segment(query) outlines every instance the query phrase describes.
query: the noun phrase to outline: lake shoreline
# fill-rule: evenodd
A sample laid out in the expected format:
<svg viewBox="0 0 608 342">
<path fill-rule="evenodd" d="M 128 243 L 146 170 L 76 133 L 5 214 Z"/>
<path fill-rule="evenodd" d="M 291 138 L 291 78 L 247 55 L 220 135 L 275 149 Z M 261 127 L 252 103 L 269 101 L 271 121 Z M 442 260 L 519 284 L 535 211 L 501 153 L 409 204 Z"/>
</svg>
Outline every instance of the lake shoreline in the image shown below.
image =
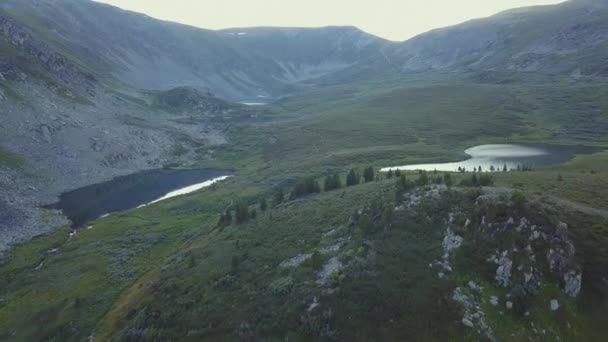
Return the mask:
<svg viewBox="0 0 608 342">
<path fill-rule="evenodd" d="M 223 180 L 233 175 L 237 172 L 232 169 L 157 169 L 148 170 L 124 176 L 116 177 L 107 181 L 90 185 L 63 193 L 59 197 L 59 201 L 44 208 L 59 210 L 72 222 L 72 228 L 79 228 L 94 220 L 106 215 L 147 205 L 172 197 L 168 195 L 175 191 L 221 178 Z M 203 186 L 192 191 L 201 190 Z M 213 181 L 210 185 L 217 183 Z"/>
<path fill-rule="evenodd" d="M 384 167 L 379 171 L 386 172 L 391 170 L 412 171 L 421 171 L 464 172 L 468 171 L 481 172 L 489 172 L 508 171 L 526 168 L 548 167 L 562 164 L 582 154 L 590 154 L 604 150 L 597 147 L 578 145 L 562 145 L 535 143 L 515 143 L 513 144 L 491 144 L 479 145 L 468 148 L 463 152 L 468 158 L 458 161 L 418 164 Z"/>
</svg>

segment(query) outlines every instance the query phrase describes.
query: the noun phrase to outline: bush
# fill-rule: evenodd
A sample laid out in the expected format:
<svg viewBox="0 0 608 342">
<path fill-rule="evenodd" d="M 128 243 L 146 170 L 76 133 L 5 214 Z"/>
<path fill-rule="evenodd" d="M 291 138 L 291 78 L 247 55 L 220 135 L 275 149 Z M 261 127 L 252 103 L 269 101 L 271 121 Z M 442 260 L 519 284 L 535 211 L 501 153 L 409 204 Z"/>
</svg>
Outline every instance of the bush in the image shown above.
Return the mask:
<svg viewBox="0 0 608 342">
<path fill-rule="evenodd" d="M 494 182 L 492 175 L 488 174 L 484 174 L 479 177 L 479 185 L 482 186 L 491 186 L 495 183 Z"/>
<path fill-rule="evenodd" d="M 335 173 L 337 174 L 326 176 L 324 183 L 324 190 L 327 191 L 331 191 L 336 189 L 340 189 L 342 186 L 339 174 Z"/>
<path fill-rule="evenodd" d="M 525 195 L 521 192 L 520 191 L 516 191 L 512 194 L 511 201 L 512 201 L 515 208 L 520 209 L 520 210 L 525 208 L 526 207 L 527 199 Z"/>
<path fill-rule="evenodd" d="M 321 192 L 321 189 L 317 181 L 313 177 L 309 177 L 297 183 L 291 194 L 292 199 L 296 198 L 310 194 L 317 193 Z"/>
<path fill-rule="evenodd" d="M 321 254 L 317 249 L 312 255 L 311 260 L 312 268 L 315 270 L 320 270 L 323 266 L 323 259 Z"/>
<path fill-rule="evenodd" d="M 263 199 L 262 200 L 260 204 L 260 209 L 263 213 L 264 212 L 267 210 L 267 202 L 265 198 Z"/>
<path fill-rule="evenodd" d="M 274 201 L 275 205 L 277 205 L 283 202 L 284 198 L 284 193 L 282 188 L 279 188 L 275 194 L 274 197 Z"/>
<path fill-rule="evenodd" d="M 294 279 L 288 276 L 287 277 L 279 278 L 273 281 L 269 286 L 269 288 L 273 294 L 281 295 L 282 294 L 286 294 L 290 292 L 294 284 Z"/>
<path fill-rule="evenodd" d="M 443 177 L 443 181 L 444 183 L 448 188 L 452 187 L 453 183 L 452 178 L 450 173 L 445 173 Z"/>
<path fill-rule="evenodd" d="M 418 185 L 421 186 L 425 186 L 429 184 L 429 178 L 426 171 L 422 171 L 418 179 Z"/>
<path fill-rule="evenodd" d="M 358 185 L 360 181 L 360 178 L 358 174 L 356 173 L 354 169 L 351 169 L 348 174 L 347 176 L 346 183 L 347 186 L 351 186 Z"/>
<path fill-rule="evenodd" d="M 374 178 L 375 175 L 373 167 L 370 166 L 364 170 L 363 176 L 364 180 L 366 183 L 371 182 L 375 179 Z"/>
<path fill-rule="evenodd" d="M 249 212 L 248 207 L 245 203 L 239 202 L 236 207 L 235 211 L 235 215 L 236 223 L 239 224 L 248 221 L 249 217 Z"/>
</svg>

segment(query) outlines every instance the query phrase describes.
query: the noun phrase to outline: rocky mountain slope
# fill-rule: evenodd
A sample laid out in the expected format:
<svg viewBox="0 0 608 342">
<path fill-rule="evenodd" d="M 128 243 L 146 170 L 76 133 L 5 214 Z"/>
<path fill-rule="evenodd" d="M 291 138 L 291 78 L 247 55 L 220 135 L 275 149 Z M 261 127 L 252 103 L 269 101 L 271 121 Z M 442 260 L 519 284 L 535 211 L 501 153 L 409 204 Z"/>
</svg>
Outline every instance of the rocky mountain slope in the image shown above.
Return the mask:
<svg viewBox="0 0 608 342">
<path fill-rule="evenodd" d="M 518 9 L 452 27 L 436 30 L 402 43 L 389 42 L 351 27 L 301 28 L 243 28 L 211 31 L 163 21 L 88 0 L 5 0 L 0 6 L 0 147 L 24 160 L 25 172 L 2 166 L 1 204 L 9 214 L 2 222 L 2 231 L 38 230 L 49 226 L 33 208 L 54 199 L 59 192 L 117 175 L 187 160 L 187 154 L 174 155 L 185 140 L 194 147 L 226 142 L 221 133 L 229 116 L 232 123 L 245 124 L 257 117 L 254 111 L 223 100 L 242 100 L 261 97 L 275 98 L 293 94 L 324 84 L 345 84 L 367 78 L 399 77 L 427 71 L 472 72 L 477 73 L 485 71 L 530 72 L 567 76 L 606 76 L 606 49 L 608 6 L 604 0 L 572 0 L 559 5 Z M 22 233 L 11 233 L 11 241 Z"/>
<path fill-rule="evenodd" d="M 498 70 L 516 72 L 540 72 L 552 74 L 580 76 L 608 76 L 606 65 L 608 46 L 608 0 L 571 0 L 558 5 L 523 8 L 506 11 L 488 18 L 473 20 L 456 26 L 438 29 L 418 36 L 400 45 L 396 53 L 402 59 L 401 64 L 404 71 L 417 71 L 430 69 L 467 71 L 476 70 Z"/>
<path fill-rule="evenodd" d="M 389 43 L 353 28 L 298 29 L 244 30 L 211 31 L 153 19 L 146 16 L 90 1 L 76 0 L 25 0 L 8 0 L 0 5 L 1 10 L 24 25 L 38 37 L 44 37 L 50 45 L 75 59 L 82 66 L 90 70 L 95 70 L 100 77 L 114 79 L 136 88 L 165 90 L 178 86 L 192 86 L 206 89 L 225 98 L 243 98 L 261 94 L 275 96 L 285 93 L 284 87 L 298 80 L 307 79 L 342 69 L 358 62 L 365 56 L 378 53 L 375 47 Z"/>
</svg>

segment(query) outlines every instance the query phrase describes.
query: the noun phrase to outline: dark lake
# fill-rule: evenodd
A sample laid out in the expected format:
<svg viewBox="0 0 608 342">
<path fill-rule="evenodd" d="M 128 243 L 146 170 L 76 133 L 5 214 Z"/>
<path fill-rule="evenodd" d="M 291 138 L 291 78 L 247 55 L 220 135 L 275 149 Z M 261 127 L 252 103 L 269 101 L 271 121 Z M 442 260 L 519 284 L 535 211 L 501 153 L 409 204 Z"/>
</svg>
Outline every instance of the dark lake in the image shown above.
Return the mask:
<svg viewBox="0 0 608 342">
<path fill-rule="evenodd" d="M 387 167 L 381 170 L 386 171 L 391 169 L 410 170 L 442 171 L 455 172 L 462 168 L 471 171 L 481 166 L 483 171 L 489 171 L 493 168 L 498 171 L 502 171 L 505 166 L 510 170 L 525 166 L 535 168 L 557 165 L 569 161 L 579 154 L 589 154 L 599 151 L 598 148 L 582 146 L 571 146 L 540 144 L 494 144 L 490 145 L 481 145 L 470 148 L 464 151 L 470 158 L 461 161 L 442 163 L 420 164 Z"/>
<path fill-rule="evenodd" d="M 172 197 L 195 191 L 227 178 L 235 172 L 231 170 L 209 169 L 178 170 L 174 169 L 159 169 L 141 172 L 125 176 L 118 177 L 102 183 L 95 184 L 64 193 L 60 197 L 59 202 L 48 207 L 54 209 L 59 209 L 72 221 L 73 228 L 80 227 L 102 216 L 112 213 L 139 207 Z"/>
</svg>

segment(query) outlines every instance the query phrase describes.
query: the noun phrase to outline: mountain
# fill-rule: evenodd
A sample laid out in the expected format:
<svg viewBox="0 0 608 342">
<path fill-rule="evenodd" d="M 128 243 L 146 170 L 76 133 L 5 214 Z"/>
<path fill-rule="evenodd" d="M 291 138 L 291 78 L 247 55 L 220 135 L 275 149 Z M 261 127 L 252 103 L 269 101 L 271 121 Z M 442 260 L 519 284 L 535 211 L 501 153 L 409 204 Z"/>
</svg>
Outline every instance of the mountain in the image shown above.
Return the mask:
<svg viewBox="0 0 608 342">
<path fill-rule="evenodd" d="M 608 42 L 608 0 L 571 0 L 558 5 L 521 8 L 507 11 L 488 18 L 473 20 L 459 25 L 435 30 L 420 35 L 401 44 L 395 53 L 400 57 L 400 65 L 404 71 L 439 70 L 475 71 L 482 70 L 497 70 L 515 72 L 540 72 L 550 74 L 581 76 L 608 76 L 607 60 Z"/>
<path fill-rule="evenodd" d="M 319 29 L 259 29 L 211 31 L 158 20 L 136 13 L 125 11 L 114 7 L 85 0 L 11 0 L 2 2 L 0 9 L 38 38 L 43 38 L 48 45 L 85 69 L 108 81 L 118 81 L 131 87 L 147 89 L 165 90 L 179 86 L 192 86 L 208 90 L 225 98 L 240 99 L 259 95 L 278 96 L 286 92 L 284 88 L 298 81 L 316 77 L 342 69 L 378 54 L 378 47 L 390 43 L 351 27 L 331 27 Z"/>
</svg>

